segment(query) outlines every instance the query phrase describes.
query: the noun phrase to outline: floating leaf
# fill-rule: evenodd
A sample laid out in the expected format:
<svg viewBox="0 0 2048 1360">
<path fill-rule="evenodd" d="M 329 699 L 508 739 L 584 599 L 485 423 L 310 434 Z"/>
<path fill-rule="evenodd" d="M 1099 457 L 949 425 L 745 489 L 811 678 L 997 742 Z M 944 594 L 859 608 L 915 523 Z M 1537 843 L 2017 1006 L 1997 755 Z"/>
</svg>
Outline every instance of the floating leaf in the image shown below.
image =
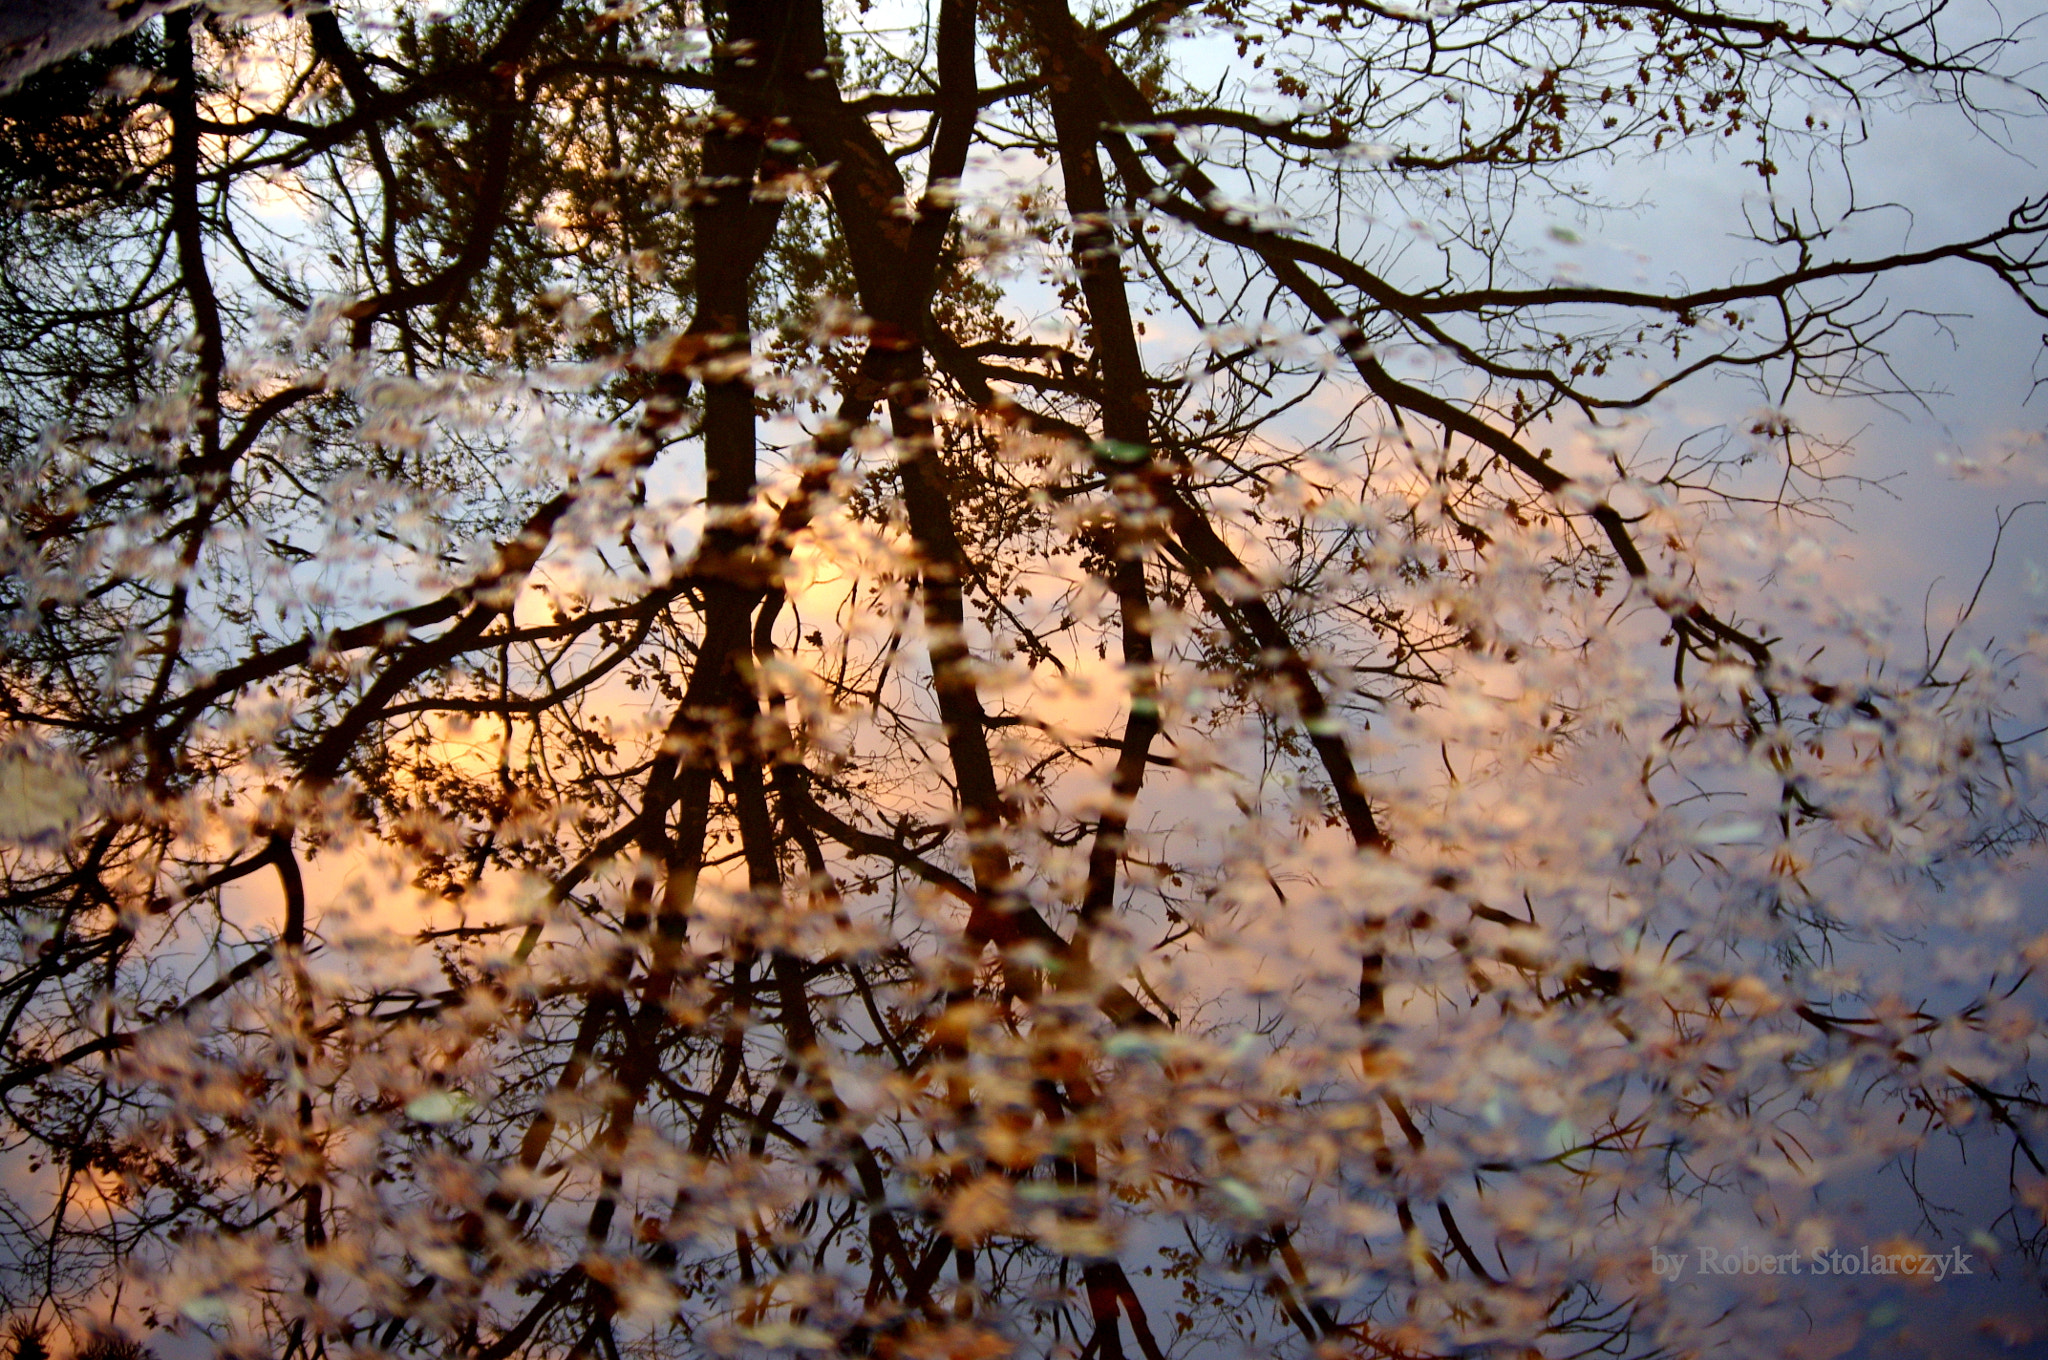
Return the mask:
<svg viewBox="0 0 2048 1360">
<path fill-rule="evenodd" d="M 436 1090 L 421 1095 L 408 1102 L 404 1108 L 406 1115 L 417 1122 L 437 1125 L 458 1122 L 465 1119 L 479 1108 L 478 1103 L 464 1092 L 452 1090 Z"/>
<path fill-rule="evenodd" d="M 91 785 L 84 776 L 37 751 L 16 748 L 0 753 L 0 838 L 23 841 L 46 838 L 66 830 L 82 816 L 90 799 Z"/>
</svg>

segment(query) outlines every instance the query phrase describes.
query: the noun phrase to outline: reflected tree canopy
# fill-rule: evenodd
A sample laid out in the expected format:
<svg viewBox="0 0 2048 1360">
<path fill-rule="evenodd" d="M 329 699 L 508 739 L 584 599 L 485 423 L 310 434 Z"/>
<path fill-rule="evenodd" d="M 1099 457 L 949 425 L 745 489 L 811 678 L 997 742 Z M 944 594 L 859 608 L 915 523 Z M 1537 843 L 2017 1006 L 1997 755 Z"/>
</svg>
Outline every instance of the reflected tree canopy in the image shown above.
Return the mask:
<svg viewBox="0 0 2048 1360">
<path fill-rule="evenodd" d="M 1063 0 L 336 4 L 315 10 L 183 9 L 30 77 L 0 101 L 0 603 L 4 1302 L 23 1328 L 264 1355 L 620 1356 L 779 1351 L 915 1356 L 1649 1354 L 1704 1345 L 1714 1319 L 1651 1273 L 1652 1250 L 1738 1219 L 1758 1252 L 1833 1246 L 1822 1188 L 1967 1128 L 1999 1160 L 2001 1249 L 2022 1260 L 2042 1227 L 2036 942 L 2006 871 L 2039 837 L 2041 651 L 1972 646 L 1967 623 L 1906 655 L 1845 602 L 1803 536 L 1852 466 L 1834 408 L 1919 386 L 1891 357 L 1895 275 L 1969 268 L 2048 316 L 2048 201 L 2014 189 L 1967 238 L 1936 241 L 1856 202 L 1847 177 L 1879 112 L 1940 105 L 2017 140 L 2041 110 L 2021 31 L 1935 3 L 1149 3 L 1076 11 Z M 1616 165 L 1743 164 L 1754 190 L 1701 228 L 1741 263 L 1647 284 L 1573 254 Z M 1748 383 L 1741 419 L 1693 420 L 1670 397 Z"/>
</svg>

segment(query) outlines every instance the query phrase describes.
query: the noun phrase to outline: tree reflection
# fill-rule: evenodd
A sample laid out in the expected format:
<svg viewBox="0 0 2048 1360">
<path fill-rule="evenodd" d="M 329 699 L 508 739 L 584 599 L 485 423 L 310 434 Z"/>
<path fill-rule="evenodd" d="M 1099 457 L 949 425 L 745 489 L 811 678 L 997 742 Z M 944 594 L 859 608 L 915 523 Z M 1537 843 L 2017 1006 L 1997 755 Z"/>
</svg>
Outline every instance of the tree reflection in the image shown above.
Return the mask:
<svg viewBox="0 0 2048 1360">
<path fill-rule="evenodd" d="M 1939 7 L 1698 9 L 1670 3 L 1140 7 L 1079 15 L 1051 1 L 590 7 L 533 1 L 240 15 L 186 9 L 29 79 L 3 101 L 6 646 L 6 1288 L 26 1327 L 184 1332 L 247 1353 L 674 1354 L 770 1347 L 897 1355 L 1650 1353 L 1708 1335 L 1647 1264 L 1739 1194 L 1759 1194 L 1758 1242 L 1807 1253 L 1835 1240 L 1804 1193 L 1976 1118 L 2014 1155 L 2012 1237 L 2038 1233 L 2042 1179 L 2025 928 L 2000 897 L 1999 865 L 2039 836 L 2031 653 L 1892 655 L 1812 577 L 1797 538 L 1850 457 L 1801 420 L 1818 402 L 1912 392 L 1888 358 L 1890 276 L 1946 263 L 1989 271 L 2043 314 L 2044 203 L 2005 205 L 1973 239 L 1855 255 L 1800 169 L 1855 141 L 1857 110 L 1907 97 L 1990 116 L 2038 113 L 2014 34 L 1951 42 Z M 1757 174 L 1748 266 L 1730 280 L 1649 291 L 1547 272 L 1528 214 L 1583 203 L 1601 166 L 1735 148 Z M 1718 372 L 1753 376 L 1768 407 L 1719 434 L 1649 415 L 1660 396 Z"/>
</svg>

